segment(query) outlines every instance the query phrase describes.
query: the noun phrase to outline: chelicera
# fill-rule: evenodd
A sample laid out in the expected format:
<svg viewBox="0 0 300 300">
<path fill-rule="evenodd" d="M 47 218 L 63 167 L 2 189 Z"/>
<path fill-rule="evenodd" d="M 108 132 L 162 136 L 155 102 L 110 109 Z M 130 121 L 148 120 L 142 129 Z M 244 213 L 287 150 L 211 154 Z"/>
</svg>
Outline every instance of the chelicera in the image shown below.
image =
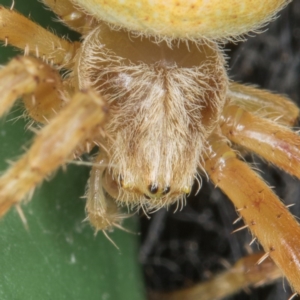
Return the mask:
<svg viewBox="0 0 300 300">
<path fill-rule="evenodd" d="M 299 293 L 299 225 L 271 190 L 248 165 L 238 159 L 236 151 L 231 147 L 231 142 L 254 152 L 298 178 L 300 137 L 289 129 L 298 117 L 298 108 L 286 98 L 250 87 L 230 82 L 227 76 L 224 56 L 218 43 L 227 40 L 237 40 L 239 36 L 255 30 L 270 20 L 288 1 L 243 2 L 212 0 L 208 2 L 196 1 L 120 1 L 44 0 L 45 4 L 55 12 L 66 25 L 82 34 L 82 42 L 69 42 L 40 27 L 11 9 L 1 8 L 1 41 L 24 50 L 27 55 L 12 60 L 0 73 L 2 101 L 0 111 L 2 115 L 10 109 L 17 97 L 22 96 L 27 111 L 34 121 L 44 126 L 38 134 L 31 148 L 0 179 L 0 215 L 4 215 L 12 206 L 16 205 L 48 175 L 70 159 L 72 155 L 79 156 L 97 146 L 100 150 L 94 159 L 87 194 L 86 216 L 97 231 L 118 227 L 125 217 L 118 207 L 142 208 L 146 213 L 174 203 L 183 203 L 195 180 L 201 181 L 201 176 L 207 176 L 230 197 L 247 226 L 262 245 L 266 253 L 260 263 L 270 256 L 288 279 L 295 291 Z M 67 75 L 61 77 L 60 70 L 68 70 Z"/>
</svg>

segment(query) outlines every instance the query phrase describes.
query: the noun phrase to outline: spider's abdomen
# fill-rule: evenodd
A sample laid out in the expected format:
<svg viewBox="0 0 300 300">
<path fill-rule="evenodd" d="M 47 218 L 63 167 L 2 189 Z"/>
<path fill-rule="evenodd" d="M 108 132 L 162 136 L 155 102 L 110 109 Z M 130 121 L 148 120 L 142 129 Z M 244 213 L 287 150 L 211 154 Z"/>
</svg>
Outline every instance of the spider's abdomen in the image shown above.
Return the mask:
<svg viewBox="0 0 300 300">
<path fill-rule="evenodd" d="M 159 36 L 160 38 L 171 39 L 177 38 L 193 40 L 206 39 L 229 39 L 246 33 L 259 27 L 269 21 L 282 7 L 290 2 L 290 0 L 225 0 L 211 0 L 207 1 L 203 0 L 142 0 L 138 1 L 134 0 L 112 0 L 108 1 L 104 0 L 71 0 L 78 3 L 96 18 L 127 29 L 127 30 L 139 32 L 147 36 Z"/>
<path fill-rule="evenodd" d="M 189 192 L 199 167 L 205 141 L 216 125 L 225 102 L 227 81 L 223 58 L 215 44 L 198 45 L 181 43 L 174 45 L 172 49 L 165 43 L 157 43 L 144 39 L 128 37 L 127 32 L 113 31 L 103 25 L 95 30 L 85 41 L 79 56 L 80 88 L 91 86 L 107 98 L 110 108 L 110 119 L 105 127 L 107 138 L 104 143 L 108 150 L 112 176 L 118 181 L 124 193 L 120 197 L 132 202 L 146 198 L 151 206 L 161 205 L 158 199 L 168 199 L 167 203 L 172 202 Z"/>
</svg>

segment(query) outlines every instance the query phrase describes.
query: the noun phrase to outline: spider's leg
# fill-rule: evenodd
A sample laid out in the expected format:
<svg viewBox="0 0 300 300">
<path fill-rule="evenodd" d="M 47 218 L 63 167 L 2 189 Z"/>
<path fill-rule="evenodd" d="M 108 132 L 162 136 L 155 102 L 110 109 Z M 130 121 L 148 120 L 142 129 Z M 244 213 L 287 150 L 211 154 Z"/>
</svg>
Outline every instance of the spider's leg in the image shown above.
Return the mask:
<svg viewBox="0 0 300 300">
<path fill-rule="evenodd" d="M 295 291 L 300 292 L 300 226 L 284 205 L 262 179 L 245 163 L 239 160 L 234 152 L 219 135 L 212 134 L 208 141 L 208 152 L 205 161 L 205 168 L 210 178 L 231 200 L 244 220 L 245 223 L 264 248 L 265 252 L 271 257 L 286 277 Z"/>
<path fill-rule="evenodd" d="M 222 133 L 233 142 L 257 154 L 290 174 L 300 178 L 300 137 L 294 132 L 287 127 L 278 124 L 274 121 L 257 116 L 246 111 L 238 106 L 228 106 L 223 113 L 223 122 L 221 126 Z"/>
<path fill-rule="evenodd" d="M 68 0 L 61 1 L 53 0 L 41 0 L 44 4 L 51 8 L 51 10 L 59 16 L 60 20 L 64 22 L 67 26 L 80 33 L 83 34 L 92 30 L 98 22 L 90 15 L 85 14 L 82 10 L 78 10 L 72 2 Z"/>
<path fill-rule="evenodd" d="M 68 88 L 58 72 L 50 66 L 38 59 L 26 56 L 27 57 L 19 57 L 15 58 L 6 66 L 0 71 L 0 92 L 1 96 L 0 101 L 0 116 L 9 111 L 16 99 L 16 98 L 21 97 L 26 109 L 26 113 L 35 121 L 46 125 L 63 108 L 70 98 Z M 89 152 L 94 147 L 95 141 L 93 140 L 84 140 L 78 147 L 74 153 L 74 157 L 78 157 L 83 153 Z"/>
<path fill-rule="evenodd" d="M 228 96 L 231 104 L 237 105 L 249 112 L 253 113 L 267 119 L 276 120 L 276 123 L 287 126 L 293 126 L 299 115 L 299 108 L 289 99 L 281 95 L 271 93 L 265 90 L 258 89 L 254 87 L 231 82 L 230 87 L 228 92 Z"/>
<path fill-rule="evenodd" d="M 40 57 L 59 66 L 69 67 L 74 59 L 76 52 L 80 45 L 80 42 L 70 42 L 64 39 L 58 37 L 30 20 L 22 15 L 12 10 L 7 9 L 0 5 L 0 40 L 4 41 L 5 45 L 9 44 L 19 48 L 30 54 Z"/>
<path fill-rule="evenodd" d="M 17 57 L 10 61 L 11 62 L 0 71 L 0 117 L 11 108 L 18 97 L 24 97 L 24 103 L 30 116 L 35 120 L 41 123 L 45 123 L 46 120 L 50 120 L 61 108 L 65 103 L 62 98 L 63 94 L 63 84 L 59 73 L 46 64 L 32 57 Z"/>
<path fill-rule="evenodd" d="M 126 216 L 125 214 L 120 213 L 115 199 L 117 199 L 119 187 L 116 181 L 112 179 L 108 172 L 109 167 L 107 158 L 104 154 L 100 153 L 93 162 L 95 164 L 92 168 L 88 184 L 86 210 L 87 214 L 87 218 L 93 226 L 95 228 L 96 232 L 102 230 L 112 229 L 114 226 L 119 227 L 119 225 Z"/>
<path fill-rule="evenodd" d="M 9 170 L 0 178 L 0 216 L 3 216 L 11 206 L 18 203 L 31 191 L 47 176 L 68 160 L 77 146 L 84 140 L 88 138 L 93 138 L 93 136 L 99 136 L 99 128 L 104 121 L 107 109 L 104 102 L 100 96 L 92 91 L 80 92 L 75 94 L 58 115 L 53 118 L 50 123 L 41 130 L 37 135 L 32 146 L 19 161 L 13 164 Z"/>
<path fill-rule="evenodd" d="M 192 286 L 188 288 L 169 293 L 150 294 L 150 299 L 169 300 L 179 300 L 184 299 L 188 300 L 195 299 L 222 299 L 249 287 L 255 286 L 256 287 L 271 283 L 282 276 L 281 272 L 270 258 L 265 259 L 261 264 L 256 264 L 265 253 L 260 252 L 252 254 L 242 258 L 227 270 L 213 277 L 209 280 Z"/>
</svg>

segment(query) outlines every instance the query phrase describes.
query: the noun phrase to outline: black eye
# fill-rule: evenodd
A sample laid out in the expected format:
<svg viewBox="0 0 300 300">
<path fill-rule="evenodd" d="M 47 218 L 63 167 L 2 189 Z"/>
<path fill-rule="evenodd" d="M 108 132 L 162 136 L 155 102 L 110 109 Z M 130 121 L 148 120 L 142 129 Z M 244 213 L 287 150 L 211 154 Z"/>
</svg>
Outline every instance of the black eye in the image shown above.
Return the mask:
<svg viewBox="0 0 300 300">
<path fill-rule="evenodd" d="M 170 191 L 170 186 L 166 186 L 163 191 L 163 195 L 165 195 L 169 193 Z"/>
<path fill-rule="evenodd" d="M 156 194 L 158 191 L 158 186 L 156 184 L 152 184 L 148 186 L 148 189 L 151 194 Z"/>
</svg>

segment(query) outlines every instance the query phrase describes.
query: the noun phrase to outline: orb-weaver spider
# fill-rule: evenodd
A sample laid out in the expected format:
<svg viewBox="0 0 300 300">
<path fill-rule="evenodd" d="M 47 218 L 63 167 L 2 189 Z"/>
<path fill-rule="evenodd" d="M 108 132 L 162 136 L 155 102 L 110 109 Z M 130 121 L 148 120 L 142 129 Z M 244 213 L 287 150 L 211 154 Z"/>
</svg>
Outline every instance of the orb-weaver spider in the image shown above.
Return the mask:
<svg viewBox="0 0 300 300">
<path fill-rule="evenodd" d="M 17 205 L 41 180 L 70 158 L 71 154 L 79 155 L 89 151 L 95 144 L 101 149 L 93 167 L 89 186 L 87 208 L 88 218 L 98 231 L 119 225 L 124 216 L 118 212 L 118 205 L 137 206 L 149 211 L 177 202 L 184 202 L 199 171 L 207 175 L 231 198 L 247 225 L 262 244 L 266 251 L 280 267 L 296 291 L 300 290 L 298 279 L 297 234 L 299 226 L 271 191 L 246 164 L 240 162 L 233 151 L 226 144 L 230 141 L 253 151 L 292 174 L 298 176 L 297 169 L 299 137 L 283 126 L 291 126 L 298 115 L 298 109 L 285 98 L 232 83 L 228 83 L 223 55 L 214 41 L 230 39 L 254 29 L 271 18 L 288 1 L 269 1 L 251 6 L 246 0 L 241 4 L 218 1 L 203 2 L 191 1 L 185 3 L 178 1 L 157 2 L 153 7 L 145 2 L 126 1 L 119 6 L 111 1 L 108 8 L 105 1 L 43 1 L 67 23 L 85 36 L 82 44 L 60 39 L 45 31 L 8 9 L 0 9 L 3 22 L 2 40 L 24 50 L 40 59 L 26 57 L 13 60 L 1 73 L 3 97 L 2 114 L 8 110 L 17 96 L 24 96 L 24 103 L 29 115 L 37 122 L 44 124 L 49 123 L 38 135 L 30 151 L 5 174 L 0 179 L 0 208 L 2 216 L 12 205 Z M 62 80 L 56 69 L 63 68 L 73 71 Z M 30 41 L 23 30 L 36 34 Z M 98 18 L 114 23 L 110 25 L 100 22 Z M 8 29 L 7 22 L 14 24 L 14 28 Z M 130 34 L 125 29 L 133 30 Z"/>
</svg>

